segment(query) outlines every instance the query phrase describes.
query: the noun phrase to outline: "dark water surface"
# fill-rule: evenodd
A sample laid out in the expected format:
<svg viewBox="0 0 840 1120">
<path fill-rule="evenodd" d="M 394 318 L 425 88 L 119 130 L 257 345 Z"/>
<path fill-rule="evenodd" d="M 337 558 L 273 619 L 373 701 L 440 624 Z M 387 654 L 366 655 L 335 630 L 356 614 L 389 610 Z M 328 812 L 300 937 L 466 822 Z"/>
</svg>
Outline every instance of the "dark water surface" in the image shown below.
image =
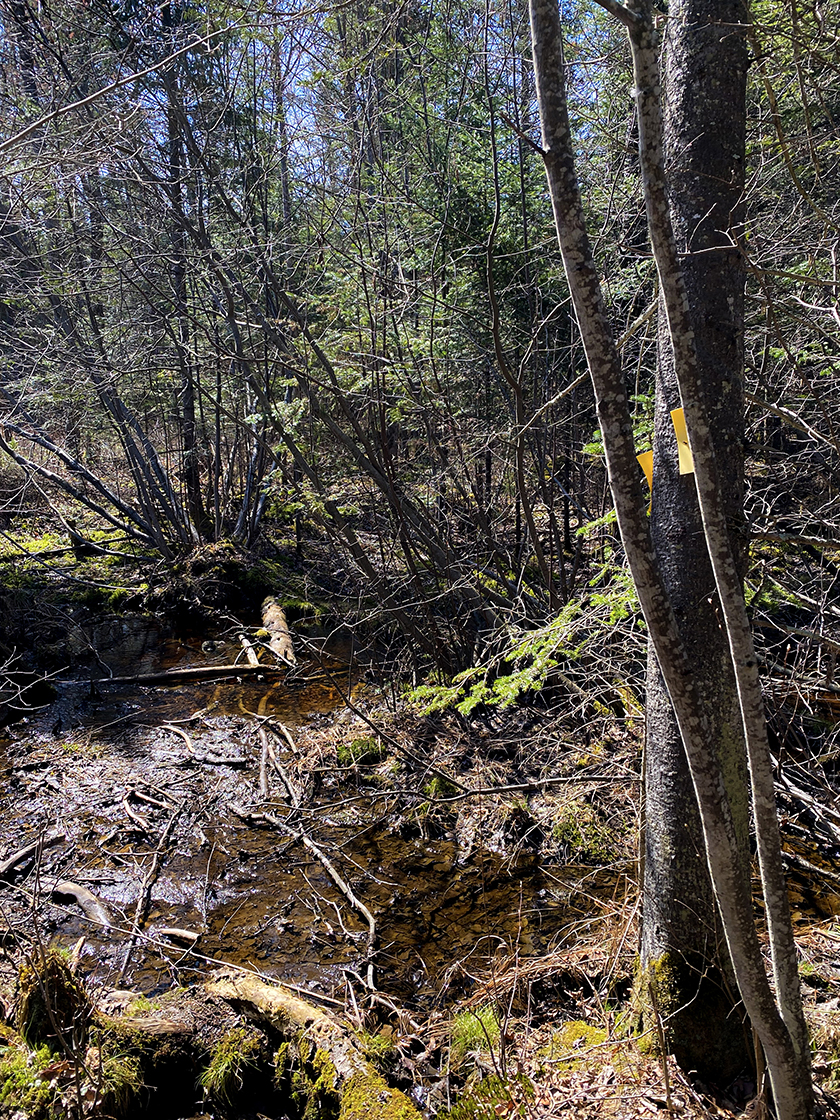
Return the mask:
<svg viewBox="0 0 840 1120">
<path fill-rule="evenodd" d="M 364 704 L 365 686 L 360 669 L 350 669 L 348 647 L 334 643 L 320 659 L 307 658 L 283 679 L 217 681 L 156 686 L 100 683 L 61 689 L 57 704 L 8 729 L 0 754 L 6 785 L 0 829 L 0 859 L 49 828 L 63 828 L 67 840 L 43 852 L 40 868 L 1 892 L 6 902 L 0 921 L 22 937 L 33 934 L 69 945 L 84 936 L 83 966 L 95 982 L 154 994 L 225 962 L 255 968 L 269 976 L 343 998 L 346 975 L 362 974 L 367 966 L 368 927 L 305 845 L 252 816 L 267 810 L 316 843 L 375 917 L 377 985 L 401 1001 L 417 1006 L 469 990 L 474 975 L 496 954 L 529 956 L 547 951 L 567 924 L 592 909 L 588 891 L 610 898 L 618 878 L 612 873 L 541 867 L 536 856 L 460 847 L 454 827 L 430 836 L 425 812 L 365 779 L 364 771 L 340 777 L 315 754 L 304 758 L 280 737 L 276 747 L 281 765 L 311 785 L 302 809 L 292 815 L 285 789 L 275 775 L 268 802 L 259 796 L 259 718 L 272 716 L 304 740 L 310 727 L 353 718 L 338 707 L 349 690 Z M 146 619 L 115 624 L 100 638 L 99 659 L 88 676 L 125 676 L 215 662 L 229 664 L 239 651 L 235 635 L 178 635 Z M 92 924 L 73 903 L 58 907 L 49 895 L 60 878 L 85 885 L 113 914 L 113 930 Z M 150 905 L 127 964 L 126 959 L 138 898 L 151 878 Z M 169 927 L 185 928 L 201 935 L 193 952 L 173 946 L 160 931 Z"/>
</svg>

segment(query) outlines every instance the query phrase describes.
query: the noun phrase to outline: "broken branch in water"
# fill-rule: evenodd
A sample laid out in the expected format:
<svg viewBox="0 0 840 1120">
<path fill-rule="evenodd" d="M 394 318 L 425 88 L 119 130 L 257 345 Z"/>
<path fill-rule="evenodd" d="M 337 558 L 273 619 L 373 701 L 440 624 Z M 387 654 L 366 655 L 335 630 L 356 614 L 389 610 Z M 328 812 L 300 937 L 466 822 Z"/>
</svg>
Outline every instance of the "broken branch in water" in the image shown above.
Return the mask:
<svg viewBox="0 0 840 1120">
<path fill-rule="evenodd" d="M 56 830 L 43 835 L 33 842 L 16 851 L 0 864 L 0 879 L 5 879 L 13 871 L 28 860 L 37 856 L 44 849 L 64 841 L 66 837 L 64 831 Z"/>
<path fill-rule="evenodd" d="M 239 638 L 247 662 L 250 667 L 259 667 L 260 663 L 254 645 L 243 633 Z"/>
<path fill-rule="evenodd" d="M 373 960 L 376 951 L 377 929 L 374 916 L 364 903 L 359 899 L 321 848 L 305 833 L 297 829 L 293 829 L 278 817 L 268 812 L 243 814 L 253 820 L 263 821 L 280 830 L 309 849 L 322 865 L 329 876 L 353 908 L 363 916 L 368 925 L 367 958 L 367 987 L 371 992 L 376 991 Z"/>
<path fill-rule="evenodd" d="M 132 930 L 118 979 L 118 983 L 122 983 L 126 974 L 134 948 L 141 933 L 141 926 L 147 914 L 152 888 L 159 872 L 163 851 L 168 841 L 175 824 L 181 812 L 182 806 L 178 806 L 172 815 L 163 832 L 154 853 L 152 864 L 143 881 L 132 925 Z"/>
<path fill-rule="evenodd" d="M 139 831 L 145 835 L 149 835 L 149 825 L 147 821 L 132 809 L 128 803 L 128 795 L 123 799 L 121 805 L 125 813 Z"/>
<path fill-rule="evenodd" d="M 113 918 L 105 905 L 87 888 L 68 880 L 63 880 L 53 886 L 51 893 L 54 897 L 73 899 L 91 921 L 107 929 L 111 929 L 113 925 Z"/>
<path fill-rule="evenodd" d="M 65 685 L 93 684 L 97 686 L 113 684 L 137 684 L 141 685 L 168 684 L 180 680 L 211 680 L 218 677 L 239 676 L 282 675 L 288 672 L 288 665 L 255 665 L 232 664 L 177 668 L 153 673 L 119 677 L 104 677 L 91 680 L 56 680 L 56 684 Z"/>
</svg>

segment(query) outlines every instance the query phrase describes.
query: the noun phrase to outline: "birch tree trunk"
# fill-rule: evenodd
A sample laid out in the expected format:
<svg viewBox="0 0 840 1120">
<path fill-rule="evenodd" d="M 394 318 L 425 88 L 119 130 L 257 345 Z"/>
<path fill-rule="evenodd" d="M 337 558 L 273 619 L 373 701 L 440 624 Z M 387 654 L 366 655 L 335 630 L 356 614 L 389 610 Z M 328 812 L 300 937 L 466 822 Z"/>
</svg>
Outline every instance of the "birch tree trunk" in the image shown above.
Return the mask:
<svg viewBox="0 0 840 1120">
<path fill-rule="evenodd" d="M 814 1112 L 807 1041 L 795 972 L 796 960 L 784 887 L 768 753 L 761 748 L 761 704 L 757 668 L 721 497 L 689 304 L 670 219 L 662 156 L 662 128 L 656 35 L 648 0 L 598 0 L 627 26 L 632 49 L 640 135 L 640 152 L 649 228 L 667 316 L 668 334 L 688 428 L 703 528 L 736 681 L 740 716 L 748 751 L 755 820 L 778 1001 L 768 980 L 754 923 L 749 863 L 689 654 L 653 548 L 639 482 L 626 389 L 584 223 L 566 102 L 561 29 L 556 0 L 530 0 L 532 41 L 545 164 L 559 243 L 595 394 L 610 484 L 625 552 L 681 736 L 700 813 L 704 844 L 714 893 L 741 997 L 765 1052 L 777 1114 L 780 1120 L 807 1120 Z M 714 68 L 705 80 L 715 80 Z"/>
</svg>

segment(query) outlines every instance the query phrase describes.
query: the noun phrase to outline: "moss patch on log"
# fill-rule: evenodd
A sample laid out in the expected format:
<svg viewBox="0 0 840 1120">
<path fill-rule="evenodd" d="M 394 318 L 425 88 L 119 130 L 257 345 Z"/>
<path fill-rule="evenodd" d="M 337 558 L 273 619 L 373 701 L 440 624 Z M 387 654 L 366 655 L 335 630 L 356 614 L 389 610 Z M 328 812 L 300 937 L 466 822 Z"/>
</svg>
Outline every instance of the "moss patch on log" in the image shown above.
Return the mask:
<svg viewBox="0 0 840 1120">
<path fill-rule="evenodd" d="M 199 1076 L 198 1083 L 205 1096 L 225 1105 L 231 1105 L 245 1086 L 245 1074 L 258 1068 L 263 1047 L 262 1036 L 240 1027 L 232 1029 L 225 1034 L 211 1054 L 209 1063 Z"/>
<path fill-rule="evenodd" d="M 337 1116 L 340 1100 L 337 1084 L 338 1078 L 336 1069 L 328 1053 L 323 1049 L 309 1043 L 301 1033 L 295 1038 L 281 1044 L 273 1057 L 278 1084 L 287 1083 L 292 1102 L 299 1111 L 300 1120 L 321 1120 Z"/>
<path fill-rule="evenodd" d="M 51 947 L 38 959 L 24 961 L 19 972 L 16 1014 L 16 1025 L 24 1040 L 31 1045 L 46 1044 L 55 1050 L 60 1048 L 77 1050 L 86 1044 L 91 1015 L 91 1008 L 85 992 L 71 971 L 65 956 Z"/>
<path fill-rule="evenodd" d="M 368 1120 L 372 1117 L 382 1120 L 417 1120 L 418 1112 L 408 1097 L 399 1090 L 390 1088 L 380 1075 L 372 1071 L 370 1073 L 358 1072 L 353 1075 L 346 1084 L 341 1095 L 341 1103 L 339 1120 Z"/>
</svg>

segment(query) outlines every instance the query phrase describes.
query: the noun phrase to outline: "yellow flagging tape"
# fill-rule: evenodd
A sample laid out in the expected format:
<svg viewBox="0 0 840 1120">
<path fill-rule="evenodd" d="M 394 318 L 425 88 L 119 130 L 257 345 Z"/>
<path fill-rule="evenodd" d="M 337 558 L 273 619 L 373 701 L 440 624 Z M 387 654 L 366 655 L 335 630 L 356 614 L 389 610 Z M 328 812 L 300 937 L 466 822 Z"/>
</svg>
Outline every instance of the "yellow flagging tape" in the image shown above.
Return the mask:
<svg viewBox="0 0 840 1120">
<path fill-rule="evenodd" d="M 649 451 L 637 455 L 637 459 L 643 470 L 649 487 L 652 491 L 653 451 Z M 650 514 L 653 502 L 649 503 L 647 513 Z"/>
<path fill-rule="evenodd" d="M 679 473 L 682 475 L 694 473 L 694 466 L 692 454 L 689 445 L 683 408 L 672 410 L 670 413 L 676 436 L 679 460 Z"/>
<path fill-rule="evenodd" d="M 637 455 L 637 460 L 642 468 L 648 483 L 649 488 L 652 488 L 653 455 L 653 451 L 649 451 Z"/>
<path fill-rule="evenodd" d="M 683 408 L 671 410 L 671 417 L 677 441 L 679 468 L 680 475 L 694 473 L 694 466 L 693 459 L 689 445 Z M 636 457 L 645 475 L 649 487 L 652 491 L 653 459 L 653 451 L 649 451 L 636 455 Z M 647 511 L 650 512 L 650 505 Z"/>
</svg>

